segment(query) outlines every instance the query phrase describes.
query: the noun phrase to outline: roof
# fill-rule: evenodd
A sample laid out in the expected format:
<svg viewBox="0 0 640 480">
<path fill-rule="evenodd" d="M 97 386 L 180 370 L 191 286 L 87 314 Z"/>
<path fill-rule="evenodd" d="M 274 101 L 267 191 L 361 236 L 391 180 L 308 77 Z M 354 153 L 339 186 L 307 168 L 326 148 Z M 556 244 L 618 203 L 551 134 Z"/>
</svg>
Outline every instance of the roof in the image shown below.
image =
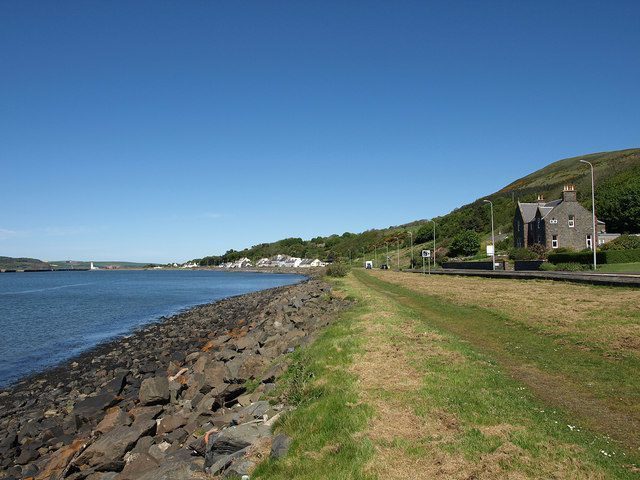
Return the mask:
<svg viewBox="0 0 640 480">
<path fill-rule="evenodd" d="M 562 199 L 558 199 L 549 202 L 545 202 L 525 203 L 518 202 L 518 207 L 520 210 L 524 222 L 527 223 L 531 222 L 535 217 L 539 209 L 540 210 L 541 218 L 545 217 L 557 206 L 562 203 Z"/>
</svg>

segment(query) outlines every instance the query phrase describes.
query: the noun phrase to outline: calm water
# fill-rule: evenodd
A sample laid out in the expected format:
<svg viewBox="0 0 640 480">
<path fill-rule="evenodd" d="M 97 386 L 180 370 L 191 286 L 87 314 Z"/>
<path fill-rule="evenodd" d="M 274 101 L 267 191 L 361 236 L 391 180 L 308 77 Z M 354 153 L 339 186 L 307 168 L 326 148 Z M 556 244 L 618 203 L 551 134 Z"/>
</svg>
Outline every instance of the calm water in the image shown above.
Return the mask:
<svg viewBox="0 0 640 480">
<path fill-rule="evenodd" d="M 98 271 L 76 272 L 0 273 L 0 385 L 6 385 L 29 373 L 54 365 L 102 342 L 127 333 L 142 325 L 155 321 L 161 316 L 168 316 L 188 307 L 210 302 L 226 297 L 294 283 L 302 280 L 303 276 L 250 273 L 205 271 Z"/>
</svg>

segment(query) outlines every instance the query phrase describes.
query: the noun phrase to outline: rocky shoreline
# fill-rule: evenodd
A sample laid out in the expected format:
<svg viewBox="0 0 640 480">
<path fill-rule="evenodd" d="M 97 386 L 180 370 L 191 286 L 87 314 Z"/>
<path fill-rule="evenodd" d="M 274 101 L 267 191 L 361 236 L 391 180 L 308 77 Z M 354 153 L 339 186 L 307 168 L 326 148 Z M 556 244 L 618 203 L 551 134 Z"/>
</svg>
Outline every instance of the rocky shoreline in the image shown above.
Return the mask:
<svg viewBox="0 0 640 480">
<path fill-rule="evenodd" d="M 330 286 L 317 278 L 302 283 L 248 294 L 197 307 L 141 329 L 130 336 L 101 345 L 61 366 L 30 377 L 0 393 L 0 478 L 99 480 L 211 478 L 247 474 L 264 455 L 281 455 L 286 449 L 289 440 L 281 436 L 272 437 L 271 426 L 287 407 L 265 401 L 264 396 L 274 388 L 274 381 L 286 368 L 286 354 L 311 341 L 318 330 L 326 325 L 349 303 L 331 295 Z"/>
</svg>

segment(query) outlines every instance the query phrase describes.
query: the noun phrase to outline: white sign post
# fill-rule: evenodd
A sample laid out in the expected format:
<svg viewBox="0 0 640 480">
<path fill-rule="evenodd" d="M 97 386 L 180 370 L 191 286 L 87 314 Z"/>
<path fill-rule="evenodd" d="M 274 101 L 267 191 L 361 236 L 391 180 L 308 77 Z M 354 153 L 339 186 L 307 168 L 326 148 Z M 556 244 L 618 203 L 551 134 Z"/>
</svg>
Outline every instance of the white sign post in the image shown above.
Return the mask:
<svg viewBox="0 0 640 480">
<path fill-rule="evenodd" d="M 431 251 L 429 250 L 422 250 L 421 257 L 422 255 L 423 263 L 423 275 L 425 272 L 425 259 L 430 259 L 431 257 Z M 429 266 L 429 275 L 430 273 L 430 269 L 431 263 L 430 261 L 428 262 Z"/>
</svg>

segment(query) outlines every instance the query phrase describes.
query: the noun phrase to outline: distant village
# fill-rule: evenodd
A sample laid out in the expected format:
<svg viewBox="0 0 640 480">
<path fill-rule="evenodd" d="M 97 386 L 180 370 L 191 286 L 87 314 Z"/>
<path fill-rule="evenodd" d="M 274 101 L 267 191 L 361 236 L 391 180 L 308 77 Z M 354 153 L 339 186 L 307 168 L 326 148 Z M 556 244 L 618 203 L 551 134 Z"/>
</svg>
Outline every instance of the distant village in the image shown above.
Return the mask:
<svg viewBox="0 0 640 480">
<path fill-rule="evenodd" d="M 226 269 L 262 268 L 303 268 L 322 267 L 326 266 L 326 263 L 318 259 L 311 259 L 288 256 L 280 254 L 270 258 L 262 258 L 254 264 L 250 259 L 245 257 L 233 262 L 228 262 L 220 264 L 217 268 Z"/>
</svg>

